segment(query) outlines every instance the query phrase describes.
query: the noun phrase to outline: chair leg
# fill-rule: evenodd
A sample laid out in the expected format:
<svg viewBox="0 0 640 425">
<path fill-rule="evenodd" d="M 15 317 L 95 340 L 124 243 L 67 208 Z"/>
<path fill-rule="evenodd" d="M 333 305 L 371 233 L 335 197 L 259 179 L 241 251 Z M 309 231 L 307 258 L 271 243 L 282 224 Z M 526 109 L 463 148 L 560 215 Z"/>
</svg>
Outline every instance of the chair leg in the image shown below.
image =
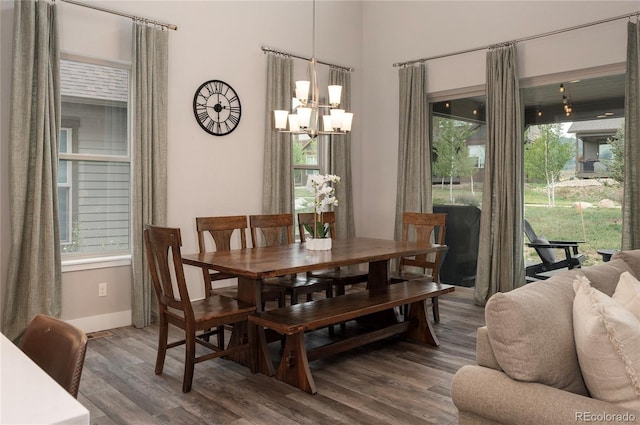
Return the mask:
<svg viewBox="0 0 640 425">
<path fill-rule="evenodd" d="M 225 346 L 224 341 L 224 325 L 223 327 L 222 325 L 217 327 L 217 335 L 218 347 L 221 347 L 219 348 L 224 349 Z"/>
<path fill-rule="evenodd" d="M 435 322 L 438 323 L 440 322 L 439 308 L 438 297 L 433 297 L 432 300 L 432 307 L 434 319 Z"/>
<path fill-rule="evenodd" d="M 183 387 L 182 391 L 186 393 L 190 392 L 192 385 L 193 376 L 194 372 L 195 360 L 195 349 L 196 351 L 195 342 L 195 332 L 191 332 L 186 334 L 186 341 L 185 346 L 186 350 L 185 355 L 185 367 L 183 381 Z"/>
<path fill-rule="evenodd" d="M 168 323 L 166 319 L 161 312 L 159 320 L 159 331 L 158 346 L 156 362 L 155 369 L 155 374 L 162 374 L 166 353 L 167 349 L 168 333 Z"/>
</svg>

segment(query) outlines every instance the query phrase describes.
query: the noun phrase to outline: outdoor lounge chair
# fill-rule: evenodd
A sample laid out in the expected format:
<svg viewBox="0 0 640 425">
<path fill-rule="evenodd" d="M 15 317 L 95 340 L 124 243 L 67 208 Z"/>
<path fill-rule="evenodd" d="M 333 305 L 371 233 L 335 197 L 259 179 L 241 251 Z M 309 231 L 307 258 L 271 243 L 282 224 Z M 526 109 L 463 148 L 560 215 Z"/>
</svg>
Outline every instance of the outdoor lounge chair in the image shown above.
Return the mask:
<svg viewBox="0 0 640 425">
<path fill-rule="evenodd" d="M 585 255 L 578 252 L 578 247 L 579 241 L 568 241 L 548 240 L 543 237 L 538 237 L 528 221 L 524 219 L 524 231 L 530 242 L 526 246 L 534 248 L 542 262 L 537 264 L 527 265 L 525 274 L 528 280 L 543 280 L 550 277 L 549 272 L 560 269 L 568 269 L 579 268 L 585 259 Z M 563 258 L 556 258 L 555 250 L 561 250 L 565 253 Z"/>
</svg>

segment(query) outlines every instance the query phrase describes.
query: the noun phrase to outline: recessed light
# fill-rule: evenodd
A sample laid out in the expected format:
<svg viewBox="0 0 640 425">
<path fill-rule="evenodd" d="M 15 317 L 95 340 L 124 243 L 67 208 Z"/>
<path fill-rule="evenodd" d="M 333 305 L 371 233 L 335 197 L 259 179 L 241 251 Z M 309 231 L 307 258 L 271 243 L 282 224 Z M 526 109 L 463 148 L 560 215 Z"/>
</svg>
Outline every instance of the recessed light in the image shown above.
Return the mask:
<svg viewBox="0 0 640 425">
<path fill-rule="evenodd" d="M 605 118 L 608 116 L 604 115 L 598 115 L 597 118 Z"/>
<path fill-rule="evenodd" d="M 577 79 L 579 80 L 573 80 L 569 82 L 571 83 L 577 83 L 581 81 L 582 80 Z"/>
<path fill-rule="evenodd" d="M 607 116 L 612 116 L 615 114 L 612 112 L 605 112 L 604 115 Z"/>
</svg>

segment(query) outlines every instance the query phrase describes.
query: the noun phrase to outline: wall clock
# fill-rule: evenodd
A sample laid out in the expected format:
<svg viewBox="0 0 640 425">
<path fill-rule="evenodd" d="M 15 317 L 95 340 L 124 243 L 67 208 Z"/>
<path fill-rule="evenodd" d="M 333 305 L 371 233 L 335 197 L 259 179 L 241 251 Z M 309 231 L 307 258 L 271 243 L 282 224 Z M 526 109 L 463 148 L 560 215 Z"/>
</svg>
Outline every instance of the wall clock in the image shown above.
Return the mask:
<svg viewBox="0 0 640 425">
<path fill-rule="evenodd" d="M 241 116 L 241 104 L 238 96 L 236 92 L 231 86 L 224 82 L 219 80 L 210 80 L 202 84 L 196 91 L 193 102 L 193 109 L 195 117 L 198 123 L 203 130 L 215 136 L 223 136 L 229 134 L 238 126 Z"/>
</svg>

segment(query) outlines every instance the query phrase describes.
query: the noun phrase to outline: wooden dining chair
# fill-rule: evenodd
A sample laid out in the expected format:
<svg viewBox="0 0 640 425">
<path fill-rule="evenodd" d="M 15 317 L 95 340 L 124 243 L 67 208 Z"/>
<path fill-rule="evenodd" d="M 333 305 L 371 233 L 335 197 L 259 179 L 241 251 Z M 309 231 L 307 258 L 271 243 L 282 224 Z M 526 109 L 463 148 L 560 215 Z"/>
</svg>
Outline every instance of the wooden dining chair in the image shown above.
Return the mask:
<svg viewBox="0 0 640 425">
<path fill-rule="evenodd" d="M 335 289 L 334 294 L 337 296 L 344 295 L 346 286 L 360 283 L 367 282 L 368 278 L 368 273 L 364 271 L 351 270 L 347 267 L 337 267 L 331 270 L 323 270 L 315 272 L 309 272 L 309 276 L 327 279 L 331 279 Z M 298 213 L 298 225 L 301 243 L 306 242 L 306 230 L 310 225 L 312 229 L 316 218 L 314 213 L 311 212 L 307 213 Z M 336 239 L 336 232 L 335 227 L 336 219 L 335 212 L 330 211 L 323 213 L 318 217 L 322 223 L 329 226 L 329 234 L 332 239 Z"/>
<path fill-rule="evenodd" d="M 88 338 L 83 331 L 66 322 L 56 318 L 42 314 L 38 314 L 31 321 L 27 327 L 20 341 L 19 348 L 52 378 L 75 398 L 77 398 L 86 351 Z M 9 363 L 5 367 L 12 367 Z"/>
<path fill-rule="evenodd" d="M 247 217 L 243 215 L 227 216 L 196 217 L 196 225 L 198 238 L 199 252 L 202 253 L 207 252 L 207 245 L 205 239 L 207 232 L 213 241 L 213 248 L 208 251 L 227 251 L 231 249 L 232 238 L 234 234 L 239 236 L 241 249 L 247 249 L 246 232 L 248 228 L 247 221 Z M 213 283 L 220 280 L 237 278 L 235 276 L 228 273 L 203 269 L 206 296 L 213 294 L 224 295 L 237 299 L 238 284 L 219 288 L 213 288 Z M 264 307 L 264 301 L 277 301 L 279 307 L 284 307 L 285 299 L 285 291 L 281 288 L 263 286 L 262 297 Z"/>
<path fill-rule="evenodd" d="M 182 263 L 180 229 L 145 225 L 144 232 L 145 247 L 152 280 L 159 304 L 159 332 L 158 349 L 155 368 L 155 374 L 162 374 L 167 349 L 182 345 L 186 347 L 184 373 L 182 391 L 186 393 L 191 390 L 195 363 L 243 351 L 250 352 L 250 345 L 245 341 L 247 317 L 256 310 L 254 306 L 229 297 L 214 295 L 195 301 L 190 300 Z M 235 330 L 227 347 L 213 344 L 208 341 L 208 336 L 217 333 L 219 327 L 232 323 Z M 184 339 L 168 343 L 168 324 L 181 328 L 185 335 Z M 196 342 L 212 351 L 205 354 L 196 355 Z M 172 271 L 176 281 L 177 293 L 175 293 Z"/>
<path fill-rule="evenodd" d="M 446 230 L 446 222 L 447 214 L 443 213 L 426 213 L 404 212 L 402 219 L 402 240 L 407 241 L 412 240 L 419 243 L 434 243 L 444 245 Z M 443 258 L 443 252 L 439 251 L 434 254 L 426 254 L 409 257 L 404 257 L 399 260 L 397 270 L 390 273 L 390 284 L 416 279 L 427 279 L 435 282 L 439 282 L 439 273 Z M 435 322 L 440 322 L 438 298 L 433 296 L 432 303 L 432 309 Z M 413 272 L 405 269 L 409 266 L 422 269 L 422 272 Z M 416 235 L 410 235 L 411 232 Z"/>
<path fill-rule="evenodd" d="M 293 229 L 294 223 L 293 218 L 293 214 L 268 214 L 264 215 L 253 215 L 249 216 L 249 224 L 252 243 L 254 247 L 274 246 L 294 243 Z M 297 304 L 300 295 L 306 295 L 307 301 L 311 301 L 313 292 L 324 291 L 327 298 L 333 297 L 332 284 L 330 280 L 311 277 L 304 275 L 293 274 L 291 275 L 264 279 L 263 284 L 283 288 L 290 297 L 290 305 Z"/>
</svg>

